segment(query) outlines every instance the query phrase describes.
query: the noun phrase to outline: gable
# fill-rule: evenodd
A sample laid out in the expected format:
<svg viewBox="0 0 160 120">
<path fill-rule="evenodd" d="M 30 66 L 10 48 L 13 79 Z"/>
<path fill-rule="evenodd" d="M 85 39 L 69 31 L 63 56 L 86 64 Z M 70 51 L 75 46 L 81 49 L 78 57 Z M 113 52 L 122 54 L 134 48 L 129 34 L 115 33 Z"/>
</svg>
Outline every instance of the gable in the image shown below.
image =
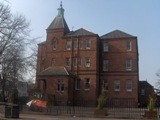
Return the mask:
<svg viewBox="0 0 160 120">
<path fill-rule="evenodd" d="M 104 35 L 101 36 L 101 39 L 106 39 L 119 38 L 127 38 L 136 37 L 134 36 L 119 30 L 114 30 L 116 31 L 113 31 Z"/>
</svg>

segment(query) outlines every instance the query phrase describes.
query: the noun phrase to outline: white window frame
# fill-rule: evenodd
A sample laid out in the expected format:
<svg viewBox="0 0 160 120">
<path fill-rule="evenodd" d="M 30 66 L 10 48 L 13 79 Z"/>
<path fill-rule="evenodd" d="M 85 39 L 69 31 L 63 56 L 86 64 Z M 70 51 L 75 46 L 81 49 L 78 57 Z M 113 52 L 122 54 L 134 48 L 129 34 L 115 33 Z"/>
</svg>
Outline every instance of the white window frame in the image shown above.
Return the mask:
<svg viewBox="0 0 160 120">
<path fill-rule="evenodd" d="M 126 80 L 126 91 L 128 92 L 132 92 L 132 80 Z"/>
<path fill-rule="evenodd" d="M 73 59 L 73 66 L 76 67 L 77 67 L 77 58 L 75 56 Z"/>
<path fill-rule="evenodd" d="M 129 59 L 127 60 L 126 61 L 126 71 L 131 71 L 132 69 L 132 61 L 133 60 Z"/>
<path fill-rule="evenodd" d="M 91 40 L 90 39 L 86 39 L 86 49 L 90 49 L 91 47 Z"/>
<path fill-rule="evenodd" d="M 81 40 L 79 40 L 79 49 L 83 49 L 83 41 Z"/>
<path fill-rule="evenodd" d="M 71 40 L 67 40 L 66 43 L 66 50 L 71 50 L 72 45 L 72 41 Z"/>
<path fill-rule="evenodd" d="M 114 90 L 115 92 L 119 92 L 120 90 L 120 80 L 115 80 L 114 83 Z"/>
<path fill-rule="evenodd" d="M 108 42 L 104 42 L 103 45 L 103 50 L 104 52 L 108 52 L 109 50 L 109 43 Z"/>
<path fill-rule="evenodd" d="M 70 66 L 70 59 L 71 58 L 67 57 L 65 59 L 65 66 L 68 67 Z"/>
<path fill-rule="evenodd" d="M 83 58 L 79 57 L 77 63 L 78 61 L 78 66 L 81 66 L 82 64 L 82 59 Z"/>
<path fill-rule="evenodd" d="M 77 49 L 78 47 L 78 40 L 76 38 L 73 42 L 74 49 Z"/>
<path fill-rule="evenodd" d="M 109 69 L 109 60 L 103 60 L 103 71 L 108 71 Z"/>
<path fill-rule="evenodd" d="M 126 41 L 126 51 L 131 51 L 132 49 L 132 42 L 130 41 Z"/>
<path fill-rule="evenodd" d="M 90 67 L 91 65 L 91 63 L 89 62 L 91 62 L 89 57 L 86 57 L 85 60 L 85 65 L 86 67 Z"/>
</svg>

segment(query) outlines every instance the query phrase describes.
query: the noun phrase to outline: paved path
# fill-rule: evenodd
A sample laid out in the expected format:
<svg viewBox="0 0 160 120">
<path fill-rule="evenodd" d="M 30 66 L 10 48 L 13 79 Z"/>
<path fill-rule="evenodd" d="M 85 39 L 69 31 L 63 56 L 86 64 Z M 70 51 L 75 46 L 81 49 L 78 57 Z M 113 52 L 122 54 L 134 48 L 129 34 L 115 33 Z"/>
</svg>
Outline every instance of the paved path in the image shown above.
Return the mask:
<svg viewBox="0 0 160 120">
<path fill-rule="evenodd" d="M 116 119 L 112 118 L 99 118 L 87 117 L 83 117 L 69 116 L 60 116 L 46 115 L 31 114 L 20 114 L 20 118 L 16 119 L 11 118 L 13 119 L 11 119 L 3 118 L 1 115 L 0 120 L 146 120 L 146 119 L 122 119 L 114 118 Z M 150 120 L 148 118 L 147 120 Z M 157 120 L 156 118 L 155 120 Z"/>
<path fill-rule="evenodd" d="M 104 118 L 97 118 L 89 117 L 91 118 L 87 117 L 83 117 L 69 116 L 58 116 L 44 115 L 29 114 L 20 114 L 20 118 L 18 119 L 3 119 L 6 120 L 124 120 L 124 119 L 118 119 Z M 126 119 L 125 120 L 129 120 L 130 119 Z"/>
</svg>

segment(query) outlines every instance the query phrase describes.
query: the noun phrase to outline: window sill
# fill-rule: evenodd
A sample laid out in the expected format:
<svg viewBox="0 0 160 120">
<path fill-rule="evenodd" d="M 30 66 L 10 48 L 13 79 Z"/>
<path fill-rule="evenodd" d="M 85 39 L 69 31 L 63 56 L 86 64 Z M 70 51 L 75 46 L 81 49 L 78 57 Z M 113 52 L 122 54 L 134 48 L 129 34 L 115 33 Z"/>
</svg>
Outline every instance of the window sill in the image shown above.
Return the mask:
<svg viewBox="0 0 160 120">
<path fill-rule="evenodd" d="M 126 69 L 126 71 L 132 71 L 132 69 Z"/>
<path fill-rule="evenodd" d="M 80 89 L 75 89 L 76 91 L 80 91 Z"/>
<path fill-rule="evenodd" d="M 85 91 L 89 91 L 91 89 L 85 89 Z"/>
<path fill-rule="evenodd" d="M 113 90 L 116 92 L 120 92 L 120 90 Z"/>
<path fill-rule="evenodd" d="M 132 90 L 125 90 L 128 92 L 132 92 Z"/>
<path fill-rule="evenodd" d="M 64 91 L 56 91 L 59 93 L 64 93 Z"/>
</svg>

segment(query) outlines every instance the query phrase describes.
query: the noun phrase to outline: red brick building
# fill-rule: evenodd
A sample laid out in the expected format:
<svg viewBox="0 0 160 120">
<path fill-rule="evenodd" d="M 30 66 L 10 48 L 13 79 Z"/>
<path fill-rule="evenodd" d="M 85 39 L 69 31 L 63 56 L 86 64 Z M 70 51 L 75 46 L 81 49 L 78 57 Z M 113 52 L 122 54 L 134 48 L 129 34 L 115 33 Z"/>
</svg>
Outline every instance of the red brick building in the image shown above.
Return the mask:
<svg viewBox="0 0 160 120">
<path fill-rule="evenodd" d="M 138 52 L 137 37 L 128 34 L 118 30 L 109 33 L 102 36 L 101 39 L 101 56 L 100 54 L 101 60 L 100 59 L 101 68 L 100 77 L 101 83 L 105 83 L 106 90 L 108 90 L 107 95 L 108 93 L 108 99 L 118 106 L 124 104 L 132 105 L 137 104 L 138 98 L 138 83 L 139 79 L 138 64 Z"/>
<path fill-rule="evenodd" d="M 68 26 L 64 18 L 64 10 L 61 4 L 58 10 L 58 14 L 50 25 L 47 29 L 47 36 L 46 41 L 39 44 L 38 47 L 37 73 L 36 81 L 38 89 L 44 92 L 53 96 L 55 102 L 57 101 L 62 102 L 59 104 L 66 104 L 70 103 L 79 104 L 83 101 L 89 101 L 90 105 L 95 105 L 103 84 L 107 92 L 108 99 L 116 101 L 119 100 L 131 100 L 137 103 L 138 99 L 138 56 L 137 37 L 130 35 L 118 30 L 112 32 L 105 35 L 101 37 L 97 34 L 93 33 L 82 28 L 74 31 L 70 31 Z"/>
</svg>

